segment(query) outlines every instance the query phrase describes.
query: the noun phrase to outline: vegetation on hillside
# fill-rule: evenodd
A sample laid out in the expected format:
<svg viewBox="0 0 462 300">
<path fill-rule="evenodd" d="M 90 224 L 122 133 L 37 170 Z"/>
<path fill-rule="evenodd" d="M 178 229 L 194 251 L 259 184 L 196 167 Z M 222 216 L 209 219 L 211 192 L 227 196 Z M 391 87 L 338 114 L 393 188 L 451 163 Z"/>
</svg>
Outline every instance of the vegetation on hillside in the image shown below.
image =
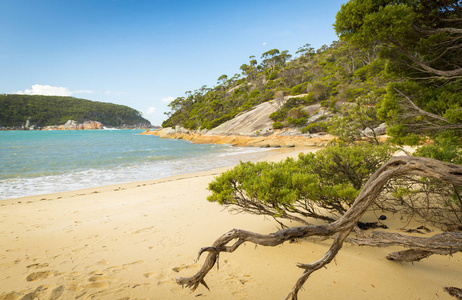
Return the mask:
<svg viewBox="0 0 462 300">
<path fill-rule="evenodd" d="M 419 1 L 410 0 L 377 2 L 364 0 L 353 0 L 343 5 L 336 18 L 335 28 L 341 39 L 351 44 L 364 49 L 380 48 L 379 56 L 389 61 L 387 72 L 395 78 L 393 83 L 388 85 L 386 95 L 380 105 L 378 116 L 386 121 L 389 126 L 388 133 L 398 143 L 414 144 L 431 137 L 436 143 L 449 139 L 452 143 L 462 145 L 462 5 L 461 1 L 431 0 Z"/>
<path fill-rule="evenodd" d="M 170 117 L 161 125 L 168 127 L 179 125 L 189 129 L 211 129 L 231 119 L 239 113 L 251 109 L 258 104 L 272 100 L 278 110 L 270 117 L 275 121 L 274 128 L 280 128 L 288 126 L 301 128 L 306 127 L 309 114 L 302 109 L 309 105 L 318 103 L 336 112 L 340 111 L 344 102 L 355 102 L 358 97 L 367 97 L 370 101 L 370 105 L 374 105 L 384 97 L 387 81 L 384 70 L 387 62 L 377 57 L 378 49 L 362 50 L 358 47 L 342 42 L 335 42 L 329 46 L 324 46 L 317 50 L 307 44 L 299 48 L 294 59 L 287 51 L 281 51 L 273 49 L 262 54 L 260 64 L 255 57 L 251 55 L 249 64 L 243 64 L 239 69 L 243 72 L 229 78 L 225 75 L 220 76 L 216 86 L 212 88 L 203 87 L 193 92 L 186 92 L 186 96 L 177 98 L 169 104 L 171 111 L 166 114 Z M 303 130 L 306 131 L 327 131 L 328 124 L 321 120 L 317 124 Z M 285 102 L 285 96 L 300 96 L 292 98 Z"/>
<path fill-rule="evenodd" d="M 32 95 L 4 94 L 0 96 L 0 127 L 15 128 L 20 128 L 29 120 L 30 124 L 39 127 L 64 124 L 69 120 L 74 120 L 80 123 L 87 121 L 97 121 L 106 126 L 114 127 L 129 126 L 151 126 L 150 122 L 142 117 L 140 112 L 126 106 L 109 103 L 99 102 L 70 97 L 54 96 Z"/>
</svg>

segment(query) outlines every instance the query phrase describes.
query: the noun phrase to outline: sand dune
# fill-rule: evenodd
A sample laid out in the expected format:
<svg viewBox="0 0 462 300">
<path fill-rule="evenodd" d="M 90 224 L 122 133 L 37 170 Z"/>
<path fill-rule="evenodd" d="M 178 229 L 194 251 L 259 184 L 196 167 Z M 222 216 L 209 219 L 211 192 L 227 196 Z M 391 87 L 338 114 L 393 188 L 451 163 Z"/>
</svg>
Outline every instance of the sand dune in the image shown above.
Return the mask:
<svg viewBox="0 0 462 300">
<path fill-rule="evenodd" d="M 240 299 L 282 299 L 302 272 L 295 265 L 299 262 L 310 262 L 321 257 L 329 246 L 329 241 L 318 242 L 302 241 L 271 248 L 246 244 L 234 253 L 221 255 L 220 269 L 211 271 L 206 280 L 212 291 L 199 287 L 194 293 L 175 284 L 174 277 L 189 276 L 199 269 L 201 261 L 195 262 L 197 252 L 201 247 L 210 245 L 220 235 L 234 228 L 240 228 L 263 233 L 269 233 L 277 230 L 275 222 L 260 216 L 230 214 L 217 204 L 206 201 L 208 183 L 224 169 L 180 176 L 158 180 L 1 201 L 0 206 L 0 299 Z M 462 253 L 449 257 L 435 256 L 414 264 L 402 264 L 386 261 L 385 255 L 399 248 L 370 248 L 345 245 L 337 257 L 336 262 L 317 272 L 308 281 L 300 295 L 300 299 L 358 299 L 454 299 L 442 290 L 444 286 L 462 286 Z M 276 160 L 297 155 L 297 149 L 280 149 L 270 160 Z M 404 225 L 390 215 L 386 222 L 391 230 L 397 230 Z"/>
</svg>

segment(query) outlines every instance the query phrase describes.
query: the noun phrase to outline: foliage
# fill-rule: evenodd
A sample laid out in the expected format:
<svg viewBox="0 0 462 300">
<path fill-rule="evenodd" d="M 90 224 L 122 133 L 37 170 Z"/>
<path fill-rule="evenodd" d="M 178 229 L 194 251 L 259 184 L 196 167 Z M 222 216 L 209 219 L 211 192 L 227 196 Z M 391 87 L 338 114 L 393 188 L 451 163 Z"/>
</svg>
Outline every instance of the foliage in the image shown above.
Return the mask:
<svg viewBox="0 0 462 300">
<path fill-rule="evenodd" d="M 456 83 L 447 83 L 443 85 L 427 82 L 413 81 L 409 80 L 404 82 L 390 84 L 387 89 L 387 93 L 382 102 L 379 106 L 378 113 L 379 118 L 386 121 L 389 126 L 389 133 L 397 144 L 415 144 L 426 139 L 427 137 L 434 138 L 441 134 L 449 134 L 449 132 L 462 136 L 462 126 L 460 120 L 462 116 L 462 87 Z"/>
<path fill-rule="evenodd" d="M 349 0 L 338 12 L 334 26 L 341 39 L 365 49 L 380 49 L 380 55 L 388 60 L 386 67 L 388 75 L 400 79 L 388 86 L 386 95 L 378 111 L 379 117 L 387 122 L 389 127 L 388 134 L 392 136 L 395 143 L 406 144 L 415 144 L 423 141 L 428 137 L 433 139 L 438 135 L 453 131 L 462 137 L 462 87 L 461 83 L 462 73 L 462 11 L 461 1 L 438 1 L 390 0 L 377 2 L 366 0 Z"/>
<path fill-rule="evenodd" d="M 284 124 L 280 122 L 277 121 L 273 123 L 272 127 L 275 129 L 280 129 L 284 127 Z"/>
<path fill-rule="evenodd" d="M 311 123 L 308 125 L 302 128 L 301 131 L 303 133 L 313 133 L 326 132 L 328 128 L 328 126 L 326 122 L 321 121 L 319 122 Z"/>
<path fill-rule="evenodd" d="M 458 164 L 462 164 L 462 149 L 459 147 L 462 141 L 459 137 L 452 135 L 444 136 L 440 135 L 432 143 L 419 147 L 412 155 L 417 156 L 427 157 L 451 163 Z"/>
<path fill-rule="evenodd" d="M 339 114 L 334 117 L 329 128 L 329 132 L 337 137 L 339 141 L 347 143 L 358 141 L 364 138 L 361 134 L 363 130 L 368 129 L 372 133 L 372 137 L 377 144 L 378 144 L 377 136 L 374 130 L 380 123 L 377 117 L 376 104 L 380 98 L 371 91 L 367 96 L 363 96 L 356 98 L 354 103 L 347 103 L 342 106 Z"/>
<path fill-rule="evenodd" d="M 461 41 L 462 33 L 461 29 L 462 11 L 460 1 L 430 0 L 417 1 L 413 0 L 391 0 L 381 1 L 359 0 L 351 0 L 342 6 L 336 17 L 334 28 L 342 40 L 351 42 L 365 48 L 378 43 L 382 46 L 382 54 L 388 58 L 399 70 L 412 76 L 422 78 L 439 77 L 445 80 L 450 79 L 458 80 L 462 74 L 461 51 Z"/>
<path fill-rule="evenodd" d="M 356 144 L 351 146 L 341 145 L 333 145 L 325 148 L 315 153 L 300 154 L 299 159 L 295 160 L 290 158 L 278 163 L 264 162 L 242 162 L 232 170 L 226 171 L 209 184 L 209 189 L 212 193 L 207 200 L 227 206 L 234 210 L 257 214 L 262 214 L 274 217 L 307 222 L 296 215 L 327 220 L 332 220 L 346 211 L 353 202 L 368 177 L 392 156 L 393 148 L 387 145 L 375 146 L 368 144 Z M 326 209 L 327 213 L 323 212 L 320 208 Z"/>
<path fill-rule="evenodd" d="M 33 95 L 4 94 L 0 96 L 0 126 L 14 128 L 19 128 L 29 120 L 31 125 L 35 125 L 39 127 L 64 124 L 69 120 L 74 120 L 80 123 L 91 120 L 100 122 L 106 126 L 116 127 L 125 125 L 134 126 L 151 126 L 150 122 L 142 117 L 140 112 L 126 106 L 109 103 L 99 102 L 69 97 Z"/>
</svg>

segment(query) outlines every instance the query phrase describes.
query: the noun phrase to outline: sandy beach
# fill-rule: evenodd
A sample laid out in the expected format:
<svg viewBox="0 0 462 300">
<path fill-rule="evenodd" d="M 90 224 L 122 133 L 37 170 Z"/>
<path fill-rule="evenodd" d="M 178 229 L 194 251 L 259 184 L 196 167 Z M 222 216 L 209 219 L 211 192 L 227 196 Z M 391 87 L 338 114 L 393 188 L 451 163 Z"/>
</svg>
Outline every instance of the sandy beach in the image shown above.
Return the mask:
<svg viewBox="0 0 462 300">
<path fill-rule="evenodd" d="M 299 262 L 311 262 L 323 256 L 331 241 L 313 242 L 304 240 L 275 247 L 256 247 L 252 244 L 246 244 L 233 253 L 220 255 L 220 269 L 211 271 L 206 279 L 211 291 L 201 286 L 193 292 L 176 284 L 175 277 L 186 277 L 194 274 L 200 267 L 202 260 L 196 263 L 197 252 L 202 247 L 211 245 L 216 238 L 235 227 L 261 233 L 269 233 L 277 230 L 277 225 L 273 220 L 259 216 L 230 213 L 217 204 L 206 202 L 208 183 L 224 169 L 171 177 L 164 179 L 0 201 L 0 299 L 283 299 L 303 271 L 295 266 Z M 386 260 L 385 255 L 402 248 L 393 247 L 383 248 L 360 247 L 346 244 L 329 267 L 313 274 L 299 295 L 300 299 L 454 299 L 442 289 L 446 286 L 462 287 L 462 252 L 450 256 L 434 256 L 413 264 L 402 264 Z M 275 150 L 268 160 L 277 161 L 311 149 L 295 148 Z M 390 214 L 385 222 L 393 232 L 405 225 L 397 217 Z M 375 221 L 375 215 L 369 214 L 364 221 Z M 440 232 L 436 229 L 427 236 Z"/>
</svg>

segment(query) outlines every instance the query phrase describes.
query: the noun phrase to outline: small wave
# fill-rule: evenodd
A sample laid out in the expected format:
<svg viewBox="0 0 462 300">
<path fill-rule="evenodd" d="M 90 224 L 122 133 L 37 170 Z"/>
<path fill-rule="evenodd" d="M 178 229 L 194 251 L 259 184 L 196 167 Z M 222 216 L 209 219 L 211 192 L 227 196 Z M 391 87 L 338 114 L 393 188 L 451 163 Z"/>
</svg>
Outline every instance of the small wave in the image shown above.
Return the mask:
<svg viewBox="0 0 462 300">
<path fill-rule="evenodd" d="M 251 160 L 256 160 L 264 156 L 267 149 L 254 148 L 222 147 L 214 152 L 202 152 L 202 154 L 188 157 L 174 157 L 159 159 L 159 157 L 155 157 L 136 163 L 126 163 L 118 166 L 99 168 L 90 168 L 86 170 L 72 171 L 65 173 L 32 177 L 14 178 L 0 180 L 0 199 L 8 199 L 43 194 L 54 193 L 123 183 L 164 178 L 175 175 L 191 173 L 210 170 L 239 163 L 239 161 L 244 159 Z"/>
</svg>

